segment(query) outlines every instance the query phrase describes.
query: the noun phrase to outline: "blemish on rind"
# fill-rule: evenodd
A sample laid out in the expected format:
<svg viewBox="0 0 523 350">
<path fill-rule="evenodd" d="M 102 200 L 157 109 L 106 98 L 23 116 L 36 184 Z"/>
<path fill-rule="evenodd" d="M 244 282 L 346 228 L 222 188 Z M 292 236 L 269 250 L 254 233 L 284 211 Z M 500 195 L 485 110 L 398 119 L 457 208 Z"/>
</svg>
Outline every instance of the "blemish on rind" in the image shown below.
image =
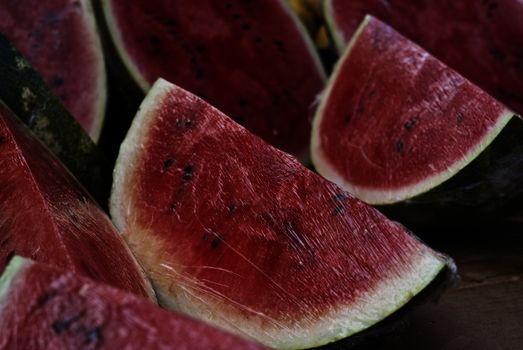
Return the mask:
<svg viewBox="0 0 523 350">
<path fill-rule="evenodd" d="M 20 57 L 16 57 L 15 60 L 15 62 L 17 70 L 22 71 L 30 67 L 27 61 Z"/>
<path fill-rule="evenodd" d="M 25 112 L 29 112 L 32 108 L 36 100 L 36 96 L 31 90 L 29 87 L 23 87 L 21 93 L 22 105 Z"/>
</svg>

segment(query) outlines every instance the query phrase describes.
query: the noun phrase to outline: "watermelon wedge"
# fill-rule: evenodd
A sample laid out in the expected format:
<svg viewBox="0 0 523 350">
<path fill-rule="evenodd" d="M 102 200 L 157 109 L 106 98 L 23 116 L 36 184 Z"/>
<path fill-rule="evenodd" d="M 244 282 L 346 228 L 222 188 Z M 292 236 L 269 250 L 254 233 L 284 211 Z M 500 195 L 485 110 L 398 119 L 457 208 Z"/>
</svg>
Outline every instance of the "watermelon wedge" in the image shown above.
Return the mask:
<svg viewBox="0 0 523 350">
<path fill-rule="evenodd" d="M 106 96 L 106 81 L 104 59 L 90 0 L 47 0 L 43 1 L 17 0 L 0 2 L 0 31 L 25 57 L 51 88 L 94 141 L 98 140 L 105 114 Z"/>
<path fill-rule="evenodd" d="M 4 36 L 0 34 L 0 76 L 4 78 L 0 87 L 0 100 L 8 106 L 31 130 L 36 137 L 65 165 L 99 203 L 106 204 L 110 189 L 111 169 L 108 162 L 97 146 L 68 111 L 26 60 L 11 44 Z"/>
<path fill-rule="evenodd" d="M 121 148 L 116 167 L 110 206 L 112 217 L 137 258 L 151 278 L 162 304 L 256 340 L 271 347 L 292 349 L 318 346 L 346 337 L 369 327 L 401 307 L 434 279 L 447 263 L 446 258 L 426 247 L 400 225 L 388 220 L 378 212 L 299 164 L 296 159 L 268 145 L 201 99 L 164 80 L 158 80 L 146 97 Z"/>
<path fill-rule="evenodd" d="M 519 114 L 523 114 L 523 46 L 519 44 L 523 41 L 523 0 L 418 0 L 414 1 L 406 0 L 385 1 L 381 0 L 325 0 L 325 15 L 336 43 L 341 52 L 353 35 L 366 14 L 372 15 L 390 25 L 403 35 L 417 43 L 446 64 L 502 102 Z"/>
<path fill-rule="evenodd" d="M 13 258 L 0 280 L 0 348 L 5 349 L 110 349 L 218 349 L 262 349 L 262 347 L 246 341 L 189 318 L 165 311 L 147 301 L 122 291 L 75 274 L 17 256 Z"/>
<path fill-rule="evenodd" d="M 154 299 L 154 295 L 140 268 L 107 216 L 60 163 L 4 106 L 0 105 L 0 272 L 13 255 L 19 255 L 77 272 L 144 297 Z"/>
<path fill-rule="evenodd" d="M 146 92 L 158 77 L 162 77 L 172 81 L 215 105 L 251 131 L 277 147 L 303 158 L 307 157 L 308 138 L 315 97 L 323 89 L 325 76 L 317 54 L 305 30 L 288 5 L 285 0 L 245 1 L 178 0 L 174 1 L 156 0 L 140 1 L 110 0 L 103 2 L 106 21 L 116 47 L 126 66 L 138 84 Z"/>
<path fill-rule="evenodd" d="M 503 209 L 512 200 L 522 194 L 523 176 L 522 145 L 519 141 L 523 132 L 523 122 L 503 105 L 385 24 L 367 15 L 335 69 L 314 120 L 311 146 L 313 163 L 319 173 L 370 204 L 424 204 L 427 211 L 447 208 L 453 210 L 459 207 L 455 214 L 468 210 L 477 216 L 479 210 Z"/>
</svg>

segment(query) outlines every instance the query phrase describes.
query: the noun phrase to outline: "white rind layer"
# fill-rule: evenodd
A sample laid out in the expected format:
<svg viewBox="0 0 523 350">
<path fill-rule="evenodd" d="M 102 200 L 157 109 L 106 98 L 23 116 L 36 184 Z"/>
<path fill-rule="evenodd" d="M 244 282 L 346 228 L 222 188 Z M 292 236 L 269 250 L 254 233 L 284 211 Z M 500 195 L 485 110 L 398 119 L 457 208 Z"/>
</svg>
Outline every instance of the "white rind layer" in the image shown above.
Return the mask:
<svg viewBox="0 0 523 350">
<path fill-rule="evenodd" d="M 91 34 L 89 40 L 90 40 L 96 55 L 96 71 L 97 85 L 96 92 L 97 96 L 96 100 L 95 115 L 89 130 L 87 132 L 93 141 L 97 143 L 99 139 L 105 117 L 107 98 L 107 81 L 104 56 L 100 37 L 96 23 L 93 9 L 90 0 L 81 0 L 83 11 L 83 17 L 89 32 Z"/>
<path fill-rule="evenodd" d="M 323 5 L 323 9 L 325 16 L 326 23 L 332 38 L 339 53 L 342 53 L 345 47 L 345 43 L 342 37 L 340 32 L 337 28 L 336 22 L 334 18 L 334 15 L 332 7 L 332 0 L 324 0 Z"/>
<path fill-rule="evenodd" d="M 126 68 L 132 77 L 142 90 L 146 93 L 150 88 L 150 84 L 148 83 L 140 72 L 137 66 L 133 63 L 134 61 L 128 53 L 124 45 L 123 39 L 116 23 L 117 19 L 113 11 L 112 4 L 112 0 L 105 0 L 107 1 L 102 1 L 103 5 L 103 10 L 105 17 L 106 22 L 113 42 Z"/>
<path fill-rule="evenodd" d="M 324 112 L 328 105 L 331 93 L 343 64 L 363 31 L 372 17 L 367 15 L 351 39 L 332 74 L 326 89 L 322 97 L 320 105 L 313 119 L 311 142 L 311 158 L 316 170 L 325 178 L 335 183 L 361 200 L 372 205 L 393 204 L 416 196 L 435 188 L 455 175 L 470 163 L 490 145 L 508 123 L 515 114 L 506 109 L 500 116 L 497 121 L 479 142 L 443 171 L 438 172 L 421 181 L 396 188 L 375 188 L 355 185 L 346 180 L 332 165 L 325 155 L 321 146 L 321 128 Z"/>
<path fill-rule="evenodd" d="M 233 305 L 226 306 L 223 302 L 213 304 L 212 299 L 202 300 L 193 293 L 187 292 L 181 282 L 175 277 L 183 275 L 183 271 L 176 271 L 176 267 L 169 266 L 173 279 L 168 281 L 155 277 L 162 273 L 166 275 L 166 267 L 155 264 L 157 257 L 162 256 L 161 243 L 143 227 L 137 227 L 133 219 L 132 184 L 135 168 L 140 161 L 149 130 L 155 118 L 155 107 L 172 89 L 173 85 L 160 78 L 154 85 L 143 102 L 121 147 L 114 173 L 114 180 L 110 204 L 111 215 L 117 227 L 126 234 L 128 242 L 151 277 L 161 304 L 168 307 L 206 321 L 226 330 L 251 338 L 271 347 L 286 349 L 298 349 L 323 345 L 357 333 L 377 323 L 401 307 L 430 283 L 449 262 L 445 258 L 422 246 L 418 254 L 413 254 L 410 264 L 406 266 L 398 266 L 398 271 L 379 283 L 370 291 L 347 305 L 340 301 L 340 305 L 317 319 L 305 319 L 289 325 L 277 320 L 278 326 L 273 322 L 267 322 L 267 318 L 253 311 L 252 316 L 248 318 Z M 147 251 L 140 251 L 140 246 L 145 241 L 147 245 Z"/>
</svg>

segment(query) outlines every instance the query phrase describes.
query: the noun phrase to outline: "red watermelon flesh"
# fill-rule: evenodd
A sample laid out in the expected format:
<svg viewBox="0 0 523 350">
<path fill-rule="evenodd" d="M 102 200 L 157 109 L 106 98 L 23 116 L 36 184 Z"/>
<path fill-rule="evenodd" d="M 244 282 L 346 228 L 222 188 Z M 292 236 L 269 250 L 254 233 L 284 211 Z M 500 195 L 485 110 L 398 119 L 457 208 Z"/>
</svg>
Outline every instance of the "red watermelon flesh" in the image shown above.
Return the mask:
<svg viewBox="0 0 523 350">
<path fill-rule="evenodd" d="M 142 1 L 111 0 L 104 3 L 106 16 L 114 41 L 126 65 L 145 92 L 157 78 L 162 77 L 179 85 L 203 98 L 224 111 L 234 119 L 270 143 L 297 156 L 306 156 L 314 99 L 324 86 L 324 73 L 318 58 L 305 31 L 284 0 L 248 1 L 233 0 L 227 1 L 195 0 L 152 0 Z"/>
<path fill-rule="evenodd" d="M 262 349 L 262 347 L 221 331 L 205 324 L 180 315 L 163 310 L 143 299 L 68 271 L 63 270 L 16 256 L 12 261 L 0 280 L 0 349 L 138 349 L 142 350 L 153 349 Z"/>
<path fill-rule="evenodd" d="M 66 107 L 95 142 L 99 137 L 105 112 L 106 94 L 106 82 L 104 62 L 100 40 L 97 31 L 91 6 L 89 0 L 47 0 L 43 1 L 23 0 L 2 0 L 0 4 L 0 30 L 19 51 L 26 57 L 33 67 L 44 79 L 51 89 L 62 101 Z"/>
<path fill-rule="evenodd" d="M 111 199 L 111 212 L 117 226 L 153 281 L 161 303 L 235 332 L 241 333 L 272 347 L 285 348 L 303 348 L 321 345 L 347 336 L 369 327 L 399 308 L 431 281 L 445 265 L 445 259 L 422 244 L 401 226 L 388 220 L 378 212 L 302 166 L 292 157 L 270 146 L 197 97 L 163 80 L 158 80 L 145 99 L 121 148 L 116 168 Z"/>
<path fill-rule="evenodd" d="M 0 109 L 0 272 L 11 257 L 16 254 L 84 274 L 98 280 L 142 296 L 154 298 L 141 270 L 107 216 L 61 164 L 11 114 L 3 105 Z"/>
<path fill-rule="evenodd" d="M 314 121 L 311 150 L 313 161 L 319 173 L 338 184 L 368 203 L 377 204 L 393 203 L 427 191 L 450 178 L 476 157 L 499 133 L 513 116 L 503 105 L 448 67 L 377 19 L 368 16 L 349 45 L 335 70 Z"/>
<path fill-rule="evenodd" d="M 429 52 L 518 113 L 523 115 L 523 39 L 523 0 L 418 0 L 414 1 L 404 0 L 385 1 L 381 0 L 326 0 L 325 5 L 325 13 L 340 51 L 353 35 L 366 14 L 370 14 L 390 25 L 399 32 L 423 47 Z"/>
</svg>

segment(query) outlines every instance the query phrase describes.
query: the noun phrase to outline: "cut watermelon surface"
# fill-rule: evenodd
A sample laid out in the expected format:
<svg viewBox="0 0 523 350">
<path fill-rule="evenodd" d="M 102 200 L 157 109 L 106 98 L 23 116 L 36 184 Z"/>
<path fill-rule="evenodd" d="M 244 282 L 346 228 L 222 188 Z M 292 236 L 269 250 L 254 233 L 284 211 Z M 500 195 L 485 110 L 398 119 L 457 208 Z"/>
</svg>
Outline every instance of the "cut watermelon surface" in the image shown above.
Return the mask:
<svg viewBox="0 0 523 350">
<path fill-rule="evenodd" d="M 251 1 L 165 0 L 131 1 L 112 0 L 104 2 L 105 15 L 114 42 L 126 66 L 143 90 L 147 91 L 157 78 L 165 78 L 194 93 L 224 111 L 238 122 L 273 145 L 302 158 L 307 156 L 310 121 L 316 96 L 324 87 L 325 76 L 317 54 L 300 22 L 284 0 Z"/>
<path fill-rule="evenodd" d="M 381 0 L 326 0 L 324 4 L 326 17 L 336 43 L 341 52 L 353 35 L 366 14 L 375 16 L 424 48 L 436 57 L 518 113 L 523 115 L 523 46 L 518 43 L 523 42 L 523 0 L 418 0 L 414 1 L 404 0 L 385 1 Z"/>
<path fill-rule="evenodd" d="M 144 297 L 155 299 L 154 295 L 139 266 L 107 216 L 61 164 L 4 106 L 0 104 L 0 272 L 4 269 L 6 263 L 15 255 L 19 255 L 86 275 L 98 280 Z"/>
<path fill-rule="evenodd" d="M 503 105 L 425 51 L 377 19 L 367 16 L 351 41 L 335 69 L 314 120 L 311 146 L 313 162 L 318 172 L 370 204 L 389 204 L 408 200 L 437 187 L 458 175 L 492 144 L 502 136 L 513 131 L 521 132 L 521 120 Z M 493 178 L 495 160 L 488 160 L 481 173 L 473 174 L 479 183 L 504 182 Z M 523 169 L 518 157 L 512 157 L 499 166 L 500 171 Z M 461 188 L 483 190 L 472 176 L 469 183 L 460 183 Z M 507 177 L 522 182 L 517 172 L 511 174 L 496 173 L 498 178 Z M 515 144 L 514 149 L 519 151 L 521 147 Z M 505 155 L 512 151 L 504 148 Z M 505 126 L 512 120 L 510 127 Z"/>
<path fill-rule="evenodd" d="M 120 290 L 94 281 L 79 275 L 16 256 L 13 259 L 0 279 L 0 349 L 135 349 L 179 349 L 183 350 L 202 349 L 253 349 L 262 349 L 262 347 L 246 341 L 189 318 L 165 311 L 147 301 Z"/>
<path fill-rule="evenodd" d="M 12 0 L 0 1 L 0 30 L 27 59 L 55 93 L 94 141 L 98 141 L 105 113 L 106 97 L 106 83 L 104 59 L 90 2 L 86 0 L 54 0 L 50 1 Z"/>
<path fill-rule="evenodd" d="M 162 304 L 276 348 L 304 348 L 322 345 L 366 329 L 398 309 L 432 281 L 447 263 L 446 259 L 421 243 L 400 225 L 390 221 L 378 212 L 302 166 L 292 157 L 270 146 L 202 100 L 182 89 L 163 80 L 158 80 L 146 97 L 121 148 L 116 167 L 110 206 L 113 219 L 131 248 L 151 278 Z"/>
</svg>

